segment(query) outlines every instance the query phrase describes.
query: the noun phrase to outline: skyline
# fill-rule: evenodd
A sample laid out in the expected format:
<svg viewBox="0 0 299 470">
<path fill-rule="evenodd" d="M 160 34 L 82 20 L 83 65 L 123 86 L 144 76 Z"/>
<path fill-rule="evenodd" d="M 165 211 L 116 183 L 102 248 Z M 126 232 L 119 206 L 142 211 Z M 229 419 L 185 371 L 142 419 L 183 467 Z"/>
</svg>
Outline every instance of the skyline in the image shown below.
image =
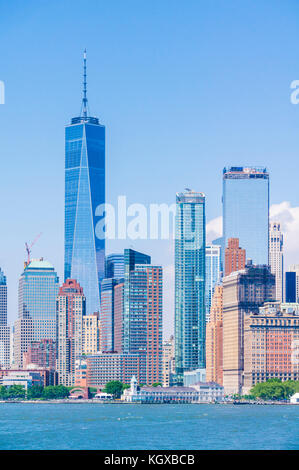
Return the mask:
<svg viewBox="0 0 299 470">
<path fill-rule="evenodd" d="M 8 319 L 11 324 L 17 315 L 17 285 L 25 257 L 24 243 L 42 232 L 42 236 L 34 248 L 32 258 L 43 256 L 53 264 L 63 284 L 63 164 L 63 129 L 73 115 L 78 114 L 81 98 L 82 51 L 87 48 L 89 60 L 89 98 L 92 115 L 98 115 L 107 129 L 107 200 L 112 203 L 118 195 L 126 194 L 130 203 L 175 202 L 175 194 L 186 186 L 205 192 L 207 199 L 207 220 L 216 223 L 221 212 L 221 179 L 223 167 L 231 164 L 268 166 L 270 174 L 270 205 L 284 203 L 281 223 L 283 231 L 293 224 L 299 234 L 299 212 L 295 174 L 288 169 L 297 162 L 299 108 L 290 103 L 290 83 L 299 76 L 299 67 L 296 58 L 297 5 L 293 2 L 285 2 L 284 19 L 286 25 L 280 37 L 275 34 L 281 18 L 278 3 L 270 9 L 262 1 L 249 12 L 249 2 L 236 6 L 236 20 L 230 19 L 230 8 L 224 10 L 224 2 L 219 2 L 219 11 L 194 1 L 185 9 L 179 27 L 175 21 L 181 12 L 178 2 L 169 10 L 169 4 L 137 7 L 137 2 L 129 2 L 137 15 L 132 19 L 132 8 L 126 11 L 119 1 L 109 8 L 102 2 L 90 2 L 91 8 L 83 13 L 76 1 L 72 11 L 61 11 L 57 1 L 45 9 L 34 1 L 26 4 L 37 5 L 35 10 L 26 9 L 19 3 L 17 14 L 14 6 L 0 6 L 4 12 L 13 14 L 14 25 L 20 28 L 23 45 L 30 53 L 22 58 L 9 18 L 3 26 L 0 48 L 2 61 L 0 77 L 5 83 L 5 104 L 0 106 L 0 151 L 3 156 L 1 186 L 2 216 L 6 223 L 2 236 L 0 265 L 7 277 L 8 289 Z M 166 241 L 140 241 L 133 242 L 134 248 L 151 256 L 154 264 L 163 265 L 165 282 L 170 282 L 173 265 L 173 250 Z M 76 17 L 85 34 L 79 39 L 62 28 Z M 132 240 L 108 242 L 107 253 L 120 251 L 131 246 Z M 165 311 L 165 324 L 173 317 L 173 301 L 169 293 L 169 311 Z M 57 43 L 51 41 L 50 27 L 55 18 L 57 26 Z M 99 29 L 98 36 L 104 40 L 94 44 L 94 35 Z M 288 236 L 285 236 L 285 252 L 289 251 Z M 35 34 L 39 35 L 41 44 L 36 44 Z M 265 24 L 263 17 L 266 11 L 269 21 Z M 241 44 L 235 43 L 241 32 Z M 188 157 L 188 166 L 180 164 Z M 299 262 L 297 252 L 292 262 Z M 286 255 L 286 269 L 291 262 Z M 252 21 L 257 30 L 251 32 Z M 47 46 L 47 62 L 43 59 Z M 169 21 L 163 33 L 166 17 Z M 294 217 L 294 222 L 288 220 L 290 215 Z M 293 210 L 287 207 L 288 200 Z"/>
</svg>

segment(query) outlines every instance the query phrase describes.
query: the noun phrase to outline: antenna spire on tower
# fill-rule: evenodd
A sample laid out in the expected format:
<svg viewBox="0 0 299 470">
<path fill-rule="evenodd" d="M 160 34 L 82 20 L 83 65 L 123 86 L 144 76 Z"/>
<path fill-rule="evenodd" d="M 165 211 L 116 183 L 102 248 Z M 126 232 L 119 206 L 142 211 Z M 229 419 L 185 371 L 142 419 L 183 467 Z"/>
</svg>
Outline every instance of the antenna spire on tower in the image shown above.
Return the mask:
<svg viewBox="0 0 299 470">
<path fill-rule="evenodd" d="M 86 63 L 86 49 L 84 50 L 83 59 L 83 93 L 82 106 L 82 110 L 81 115 L 85 118 L 87 118 L 88 114 L 88 108 L 87 89 L 87 82 Z"/>
</svg>

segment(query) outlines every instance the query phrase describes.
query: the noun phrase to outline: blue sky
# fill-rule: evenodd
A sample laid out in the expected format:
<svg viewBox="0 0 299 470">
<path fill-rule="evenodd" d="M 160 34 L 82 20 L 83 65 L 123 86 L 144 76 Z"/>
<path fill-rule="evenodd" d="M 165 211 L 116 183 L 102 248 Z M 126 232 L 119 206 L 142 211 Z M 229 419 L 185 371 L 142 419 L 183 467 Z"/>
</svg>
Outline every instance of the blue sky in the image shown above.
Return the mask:
<svg viewBox="0 0 299 470">
<path fill-rule="evenodd" d="M 278 204 L 286 200 L 293 207 L 298 206 L 298 144 L 299 106 L 290 104 L 290 83 L 299 77 L 298 33 L 299 29 L 299 3 L 295 0 L 189 0 L 185 2 L 173 0 L 129 1 L 21 1 L 7 2 L 0 0 L 0 79 L 5 82 L 5 104 L 0 106 L 0 168 L 1 234 L 0 265 L 7 274 L 9 286 L 9 318 L 12 322 L 17 314 L 17 282 L 25 258 L 24 242 L 33 239 L 40 232 L 44 233 L 33 250 L 33 257 L 44 256 L 54 264 L 62 280 L 63 254 L 64 168 L 64 127 L 80 110 L 82 75 L 82 51 L 86 46 L 88 57 L 88 94 L 91 113 L 99 117 L 107 131 L 107 200 L 113 202 L 118 195 L 126 195 L 129 203 L 174 202 L 176 192 L 188 187 L 205 192 L 207 197 L 207 220 L 221 216 L 221 175 L 223 166 L 228 164 L 267 165 L 271 176 L 271 204 Z M 154 263 L 164 265 L 170 273 L 173 260 L 170 244 L 164 241 L 138 241 L 133 246 L 152 255 Z M 169 285 L 170 296 L 165 299 L 166 333 L 170 331 L 173 311 L 171 303 L 172 289 Z M 133 244 L 128 240 L 107 245 L 110 252 Z"/>
</svg>

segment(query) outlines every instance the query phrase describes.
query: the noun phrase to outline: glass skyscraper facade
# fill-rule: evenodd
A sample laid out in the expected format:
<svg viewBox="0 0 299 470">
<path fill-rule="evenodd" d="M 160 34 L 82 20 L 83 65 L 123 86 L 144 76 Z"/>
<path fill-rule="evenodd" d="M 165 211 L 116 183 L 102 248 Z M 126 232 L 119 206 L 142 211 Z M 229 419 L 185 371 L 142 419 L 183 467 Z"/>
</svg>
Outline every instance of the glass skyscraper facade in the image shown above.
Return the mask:
<svg viewBox="0 0 299 470">
<path fill-rule="evenodd" d="M 131 339 L 132 329 L 135 325 L 132 325 L 132 318 L 130 310 L 130 286 L 131 288 L 130 281 L 131 272 L 134 271 L 136 264 L 151 264 L 151 257 L 145 254 L 136 251 L 132 249 L 124 249 L 124 298 L 123 309 L 124 307 L 123 316 L 123 351 L 127 353 L 131 352 Z"/>
<path fill-rule="evenodd" d="M 206 321 L 209 322 L 210 320 L 210 312 L 212 300 L 213 295 L 216 284 L 220 281 L 220 271 L 221 271 L 220 267 L 221 263 L 220 259 L 221 253 L 221 246 L 217 245 L 207 245 L 206 248 L 206 286 L 205 301 Z"/>
<path fill-rule="evenodd" d="M 7 325 L 7 288 L 6 277 L 0 267 L 0 326 L 3 325 Z"/>
<path fill-rule="evenodd" d="M 0 267 L 0 367 L 8 368 L 10 365 L 10 328 L 7 324 L 7 286 L 6 277 Z"/>
<path fill-rule="evenodd" d="M 205 245 L 205 194 L 187 190 L 176 195 L 176 223 L 175 246 L 175 362 L 177 383 L 183 383 L 183 374 L 188 371 L 205 367 Z"/>
<path fill-rule="evenodd" d="M 23 354 L 27 352 L 32 342 L 46 339 L 57 340 L 57 327 L 56 302 L 59 286 L 59 280 L 53 266 L 46 260 L 41 259 L 39 260 L 33 260 L 25 267 L 24 271 L 20 277 L 18 295 L 18 318 L 15 323 L 14 344 L 14 361 L 17 367 L 23 367 Z"/>
<path fill-rule="evenodd" d="M 105 267 L 105 278 L 109 278 L 120 279 L 124 278 L 124 254 L 114 253 L 106 256 Z"/>
<path fill-rule="evenodd" d="M 83 108 L 82 116 L 73 118 L 70 125 L 66 126 L 65 137 L 65 259 L 64 274 L 65 280 L 69 278 L 77 280 L 82 288 L 86 297 L 86 310 L 88 315 L 100 310 L 100 282 L 104 278 L 105 260 L 105 240 L 103 236 L 96 237 L 96 226 L 99 216 L 96 212 L 97 206 L 105 204 L 105 127 L 99 123 L 97 118 L 87 116 L 87 106 L 86 89 L 84 89 Z"/>
<path fill-rule="evenodd" d="M 229 238 L 238 238 L 241 247 L 246 250 L 247 259 L 252 259 L 254 264 L 268 264 L 269 238 L 269 174 L 266 168 L 252 167 L 229 167 L 223 169 L 223 228 L 224 248 L 227 248 L 227 242 Z M 224 257 L 224 249 L 222 255 Z"/>
<path fill-rule="evenodd" d="M 57 331 L 56 330 L 57 323 L 56 314 L 56 298 L 58 294 L 59 284 L 59 279 L 52 265 L 46 260 L 41 259 L 31 261 L 22 274 L 19 281 L 18 302 L 18 315 L 19 319 L 24 318 L 30 319 L 32 323 L 32 341 L 39 341 L 46 338 L 56 340 Z"/>
</svg>

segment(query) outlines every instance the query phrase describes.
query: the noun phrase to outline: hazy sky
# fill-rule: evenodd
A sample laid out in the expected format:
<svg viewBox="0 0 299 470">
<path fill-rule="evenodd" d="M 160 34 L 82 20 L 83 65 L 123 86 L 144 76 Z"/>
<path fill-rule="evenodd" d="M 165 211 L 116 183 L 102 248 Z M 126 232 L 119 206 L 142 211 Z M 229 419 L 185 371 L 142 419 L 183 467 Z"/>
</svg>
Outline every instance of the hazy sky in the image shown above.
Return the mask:
<svg viewBox="0 0 299 470">
<path fill-rule="evenodd" d="M 271 179 L 271 204 L 276 204 L 274 212 L 284 218 L 288 228 L 296 226 L 298 199 L 298 145 L 299 107 L 290 103 L 290 83 L 299 77 L 299 2 L 295 0 L 186 0 L 146 0 L 25 1 L 0 1 L 0 80 L 5 81 L 5 104 L 0 106 L 0 143 L 1 171 L 0 175 L 1 233 L 0 265 L 8 276 L 9 300 L 9 318 L 12 322 L 17 314 L 17 283 L 25 257 L 24 242 L 34 239 L 39 232 L 43 233 L 33 251 L 33 257 L 43 256 L 54 264 L 62 281 L 63 265 L 64 182 L 64 127 L 80 110 L 82 79 L 82 51 L 86 46 L 88 57 L 88 95 L 91 112 L 107 127 L 107 199 L 112 202 L 120 195 L 126 195 L 129 203 L 174 203 L 176 192 L 188 187 L 205 192 L 207 199 L 207 220 L 221 216 L 221 169 L 227 164 L 268 166 Z M 171 242 L 160 241 L 116 242 L 108 244 L 108 251 L 119 250 L 126 246 L 132 246 L 152 255 L 152 262 L 165 266 L 165 333 L 170 334 L 173 313 L 173 258 Z M 299 262 L 296 250 L 297 239 L 293 235 L 292 260 Z"/>
</svg>

